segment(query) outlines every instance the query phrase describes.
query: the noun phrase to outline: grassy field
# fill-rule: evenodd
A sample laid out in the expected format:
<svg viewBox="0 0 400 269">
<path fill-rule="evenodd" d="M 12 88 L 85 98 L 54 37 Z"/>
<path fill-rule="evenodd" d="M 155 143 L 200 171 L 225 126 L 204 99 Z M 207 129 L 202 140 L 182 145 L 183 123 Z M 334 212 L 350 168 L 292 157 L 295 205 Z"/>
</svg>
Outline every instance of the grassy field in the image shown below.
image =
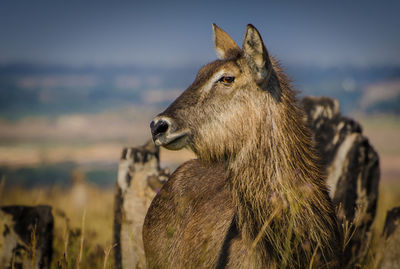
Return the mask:
<svg viewBox="0 0 400 269">
<path fill-rule="evenodd" d="M 82 250 L 82 257 L 80 263 L 80 268 L 114 268 L 113 263 L 112 249 L 114 246 L 112 240 L 113 216 L 113 201 L 114 193 L 112 189 L 102 189 L 92 185 L 82 184 L 68 189 L 56 188 L 46 189 L 42 188 L 36 189 L 26 189 L 19 187 L 10 188 L 0 194 L 0 205 L 33 205 L 48 204 L 52 206 L 55 224 L 54 229 L 54 237 L 53 246 L 54 250 L 52 268 L 56 268 L 58 263 L 65 261 L 69 268 L 75 268 L 79 259 L 80 253 Z M 384 223 L 387 210 L 400 205 L 400 189 L 398 184 L 388 183 L 380 185 L 380 193 L 378 205 L 377 216 L 374 225 L 375 242 L 379 241 Z M 376 250 L 374 244 L 372 249 Z"/>
<path fill-rule="evenodd" d="M 0 201 L 1 205 L 39 205 L 44 204 L 51 205 L 53 209 L 54 221 L 54 231 L 52 268 L 56 268 L 57 263 L 66 261 L 69 268 L 76 268 L 82 248 L 82 257 L 80 265 L 81 268 L 112 268 L 112 258 L 109 252 L 113 245 L 112 240 L 113 214 L 113 189 L 101 189 L 97 187 L 85 184 L 80 186 L 75 186 L 69 189 L 55 188 L 47 189 L 43 188 L 33 189 L 26 189 L 19 187 L 9 188 L 0 195 Z M 80 245 L 83 238 L 83 246 Z"/>
</svg>

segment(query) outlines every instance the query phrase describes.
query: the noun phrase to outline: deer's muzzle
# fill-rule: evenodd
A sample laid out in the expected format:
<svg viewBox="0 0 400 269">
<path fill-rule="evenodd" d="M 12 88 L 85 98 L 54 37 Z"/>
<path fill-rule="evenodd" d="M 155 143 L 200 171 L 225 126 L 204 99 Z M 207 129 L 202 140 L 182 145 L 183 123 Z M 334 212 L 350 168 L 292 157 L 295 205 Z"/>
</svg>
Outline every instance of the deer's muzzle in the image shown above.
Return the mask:
<svg viewBox="0 0 400 269">
<path fill-rule="evenodd" d="M 170 118 L 162 116 L 158 116 L 150 123 L 150 127 L 154 143 L 158 146 L 162 146 L 168 149 L 174 150 L 178 150 L 186 146 L 188 142 L 189 130 L 179 130 L 175 122 Z"/>
</svg>

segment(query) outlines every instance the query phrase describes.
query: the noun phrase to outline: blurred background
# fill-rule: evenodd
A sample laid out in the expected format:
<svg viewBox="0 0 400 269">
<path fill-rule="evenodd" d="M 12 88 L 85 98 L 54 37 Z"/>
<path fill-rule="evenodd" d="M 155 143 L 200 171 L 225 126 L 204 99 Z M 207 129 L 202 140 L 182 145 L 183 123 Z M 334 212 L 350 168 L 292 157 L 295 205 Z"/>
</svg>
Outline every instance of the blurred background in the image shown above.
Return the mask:
<svg viewBox="0 0 400 269">
<path fill-rule="evenodd" d="M 368 0 L 340 1 L 244 1 L 237 3 L 230 1 L 105 1 L 3 0 L 0 5 L 0 171 L 1 178 L 0 203 L 51 203 L 51 195 L 74 183 L 84 182 L 94 188 L 105 204 L 112 209 L 112 191 L 115 183 L 119 156 L 123 146 L 139 145 L 150 139 L 149 123 L 153 116 L 161 111 L 191 83 L 200 67 L 216 58 L 213 46 L 211 23 L 217 23 L 241 45 L 246 25 L 250 22 L 258 28 L 270 53 L 279 59 L 301 95 L 329 96 L 339 99 L 342 113 L 360 121 L 368 138 L 381 157 L 381 188 L 398 189 L 393 198 L 400 193 L 400 59 L 400 2 L 395 0 L 379 1 Z M 191 156 L 188 152 L 180 153 L 161 151 L 162 164 L 173 167 Z M 67 204 L 69 199 L 58 201 Z"/>
<path fill-rule="evenodd" d="M 200 67 L 216 58 L 213 47 L 211 23 L 215 22 L 226 31 L 241 45 L 246 23 L 253 23 L 259 30 L 271 54 L 278 58 L 302 95 L 324 95 L 339 99 L 342 112 L 361 121 L 368 136 L 382 157 L 383 180 L 396 180 L 400 174 L 400 20 L 398 14 L 400 7 L 399 1 L 300 1 L 253 1 L 240 3 L 207 1 L 119 1 L 115 4 L 108 1 L 6 1 L 1 2 L 0 20 L 0 173 L 6 177 L 6 184 L 27 186 L 67 184 L 73 170 L 80 169 L 90 182 L 103 186 L 110 186 L 114 184 L 119 154 L 123 146 L 143 144 L 150 136 L 148 124 L 154 115 L 162 110 L 191 83 Z M 176 162 L 179 156 L 173 154 L 169 161 Z"/>
</svg>

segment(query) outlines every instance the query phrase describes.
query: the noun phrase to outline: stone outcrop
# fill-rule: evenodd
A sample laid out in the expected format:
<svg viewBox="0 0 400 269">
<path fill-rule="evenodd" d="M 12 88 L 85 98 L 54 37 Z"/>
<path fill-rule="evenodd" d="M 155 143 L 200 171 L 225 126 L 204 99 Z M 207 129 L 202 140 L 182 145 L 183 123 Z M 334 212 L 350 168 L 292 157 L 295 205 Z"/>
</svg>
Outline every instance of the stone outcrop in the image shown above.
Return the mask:
<svg viewBox="0 0 400 269">
<path fill-rule="evenodd" d="M 370 227 L 375 217 L 378 196 L 380 172 L 378 155 L 367 139 L 362 133 L 362 129 L 359 123 L 340 114 L 339 104 L 337 100 L 325 97 L 306 97 L 301 100 L 301 104 L 306 114 L 306 120 L 312 132 L 324 167 L 327 175 L 327 183 L 330 189 L 330 196 L 337 207 L 337 214 L 345 236 L 345 260 L 349 267 L 353 267 L 361 263 L 366 256 L 371 237 Z"/>
<path fill-rule="evenodd" d="M 400 268 L 400 207 L 397 207 L 389 211 L 388 211 L 385 223 L 383 234 L 383 251 L 380 253 L 384 254 L 380 257 L 380 264 L 379 268 L 384 269 L 395 269 Z"/>
<path fill-rule="evenodd" d="M 38 268 L 43 269 L 50 268 L 52 253 L 53 227 L 53 217 L 51 211 L 51 207 L 47 206 L 2 206 L 0 209 L 0 269 L 11 268 Z"/>
<path fill-rule="evenodd" d="M 147 210 L 153 198 L 162 185 L 168 178 L 169 173 L 168 169 L 160 170 L 159 161 L 159 148 L 155 146 L 153 142 L 149 141 L 145 146 L 133 148 L 124 148 L 122 154 L 119 164 L 118 173 L 118 178 L 116 186 L 115 201 L 114 234 L 114 240 L 116 244 L 114 255 L 116 268 L 144 268 L 145 264 L 142 237 L 142 227 Z"/>
</svg>

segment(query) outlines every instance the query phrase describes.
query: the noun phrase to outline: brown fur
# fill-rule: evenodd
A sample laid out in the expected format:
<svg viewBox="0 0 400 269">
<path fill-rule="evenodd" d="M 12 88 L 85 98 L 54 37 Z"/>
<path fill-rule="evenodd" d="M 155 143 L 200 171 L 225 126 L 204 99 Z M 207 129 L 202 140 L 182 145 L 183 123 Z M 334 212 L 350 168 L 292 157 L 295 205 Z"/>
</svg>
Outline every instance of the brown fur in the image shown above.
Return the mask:
<svg viewBox="0 0 400 269">
<path fill-rule="evenodd" d="M 185 145 L 193 150 L 199 159 L 184 164 L 176 171 L 153 201 L 146 216 L 143 234 L 146 257 L 150 267 L 171 268 L 305 268 L 310 266 L 314 268 L 338 268 L 340 239 L 335 216 L 311 140 L 309 131 L 302 122 L 303 113 L 296 105 L 295 95 L 288 80 L 275 60 L 269 57 L 261 38 L 254 27 L 248 26 L 242 51 L 231 40 L 224 42 L 229 36 L 221 30 L 215 31 L 216 48 L 223 43 L 224 57 L 201 68 L 195 81 L 168 109 L 157 117 L 168 118 L 173 124 L 173 131 L 190 130 Z M 226 85 L 209 80 L 222 69 L 225 76 L 235 76 L 234 83 Z"/>
</svg>

